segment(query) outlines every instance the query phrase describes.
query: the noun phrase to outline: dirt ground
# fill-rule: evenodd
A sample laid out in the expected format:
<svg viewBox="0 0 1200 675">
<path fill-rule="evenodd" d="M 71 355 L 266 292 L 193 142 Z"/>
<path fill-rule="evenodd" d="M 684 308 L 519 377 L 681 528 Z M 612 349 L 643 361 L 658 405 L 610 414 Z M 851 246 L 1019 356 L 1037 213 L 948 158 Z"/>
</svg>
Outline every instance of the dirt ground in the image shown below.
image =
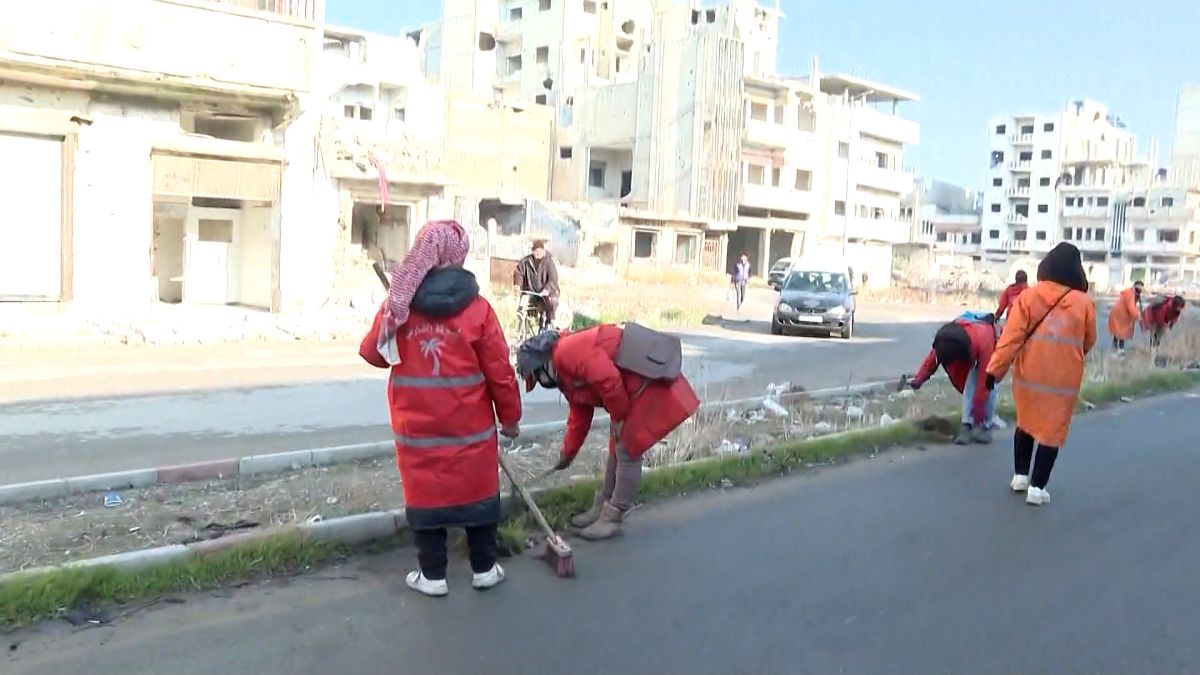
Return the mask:
<svg viewBox="0 0 1200 675">
<path fill-rule="evenodd" d="M 74 495 L 64 499 L 0 509 L 0 573 L 155 547 L 218 538 L 234 532 L 403 507 L 403 495 L 394 459 L 388 457 L 335 466 L 315 468 L 278 475 L 166 486 L 119 492 L 122 504 L 106 508 L 102 492 Z M 715 455 L 745 453 L 788 439 L 800 439 L 886 423 L 890 420 L 914 419 L 954 407 L 953 390 L 941 379 L 918 392 L 884 393 L 819 402 L 801 399 L 782 407 L 771 403 L 747 411 L 719 410 L 696 416 L 646 457 L 650 466 L 666 465 Z M 561 436 L 520 441 L 505 449 L 518 477 L 533 487 L 551 487 L 588 479 L 600 473 L 607 450 L 606 433 L 596 430 L 573 466 L 566 472 L 544 475 L 557 459 Z"/>
</svg>

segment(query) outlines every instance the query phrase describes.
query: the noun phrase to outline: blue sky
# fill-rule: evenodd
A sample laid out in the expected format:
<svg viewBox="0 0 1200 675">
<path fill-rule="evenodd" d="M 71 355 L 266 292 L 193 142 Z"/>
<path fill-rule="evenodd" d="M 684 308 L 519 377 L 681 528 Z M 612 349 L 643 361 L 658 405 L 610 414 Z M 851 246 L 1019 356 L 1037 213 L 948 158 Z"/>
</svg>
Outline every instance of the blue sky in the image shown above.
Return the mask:
<svg viewBox="0 0 1200 675">
<path fill-rule="evenodd" d="M 997 114 L 1056 111 L 1071 99 L 1090 98 L 1107 103 L 1138 135 L 1140 148 L 1146 149 L 1151 136 L 1160 139 L 1159 163 L 1167 163 L 1179 84 L 1200 81 L 1200 0 L 781 0 L 785 17 L 781 38 L 780 70 L 786 74 L 805 74 L 814 55 L 825 72 L 843 72 L 871 78 L 918 93 L 922 102 L 910 105 L 906 114 L 922 123 L 922 142 L 905 160 L 924 175 L 981 189 L 987 164 L 988 118 Z M 441 3 L 435 0 L 328 0 L 328 22 L 389 34 L 439 17 Z"/>
</svg>

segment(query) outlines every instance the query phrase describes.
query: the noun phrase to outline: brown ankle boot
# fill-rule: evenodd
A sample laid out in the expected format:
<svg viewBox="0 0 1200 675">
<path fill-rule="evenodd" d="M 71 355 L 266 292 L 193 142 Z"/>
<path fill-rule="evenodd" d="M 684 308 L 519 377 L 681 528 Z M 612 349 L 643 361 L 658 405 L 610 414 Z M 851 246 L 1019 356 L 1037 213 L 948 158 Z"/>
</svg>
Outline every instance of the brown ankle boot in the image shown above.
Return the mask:
<svg viewBox="0 0 1200 675">
<path fill-rule="evenodd" d="M 570 523 L 573 527 L 582 529 L 590 526 L 595 523 L 600 519 L 605 500 L 600 492 L 595 495 L 592 507 L 586 511 L 571 518 Z"/>
<path fill-rule="evenodd" d="M 578 533 L 581 538 L 590 541 L 599 541 L 614 538 L 622 533 L 622 524 L 624 512 L 606 502 L 602 507 L 599 519 Z"/>
</svg>

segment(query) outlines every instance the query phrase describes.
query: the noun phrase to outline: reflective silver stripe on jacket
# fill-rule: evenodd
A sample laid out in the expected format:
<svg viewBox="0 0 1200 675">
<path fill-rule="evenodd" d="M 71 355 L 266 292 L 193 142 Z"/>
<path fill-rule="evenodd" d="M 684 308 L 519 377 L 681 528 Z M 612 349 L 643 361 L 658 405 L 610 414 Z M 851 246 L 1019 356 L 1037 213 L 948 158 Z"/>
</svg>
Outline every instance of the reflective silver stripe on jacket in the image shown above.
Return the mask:
<svg viewBox="0 0 1200 675">
<path fill-rule="evenodd" d="M 1058 387 L 1036 383 L 1014 376 L 1014 384 L 1031 389 L 1032 390 L 1055 395 L 1072 396 L 1078 396 L 1079 392 L 1079 388 Z"/>
<path fill-rule="evenodd" d="M 473 375 L 450 377 L 420 377 L 393 375 L 391 379 L 391 386 L 425 389 L 456 388 L 478 385 L 484 383 L 485 377 L 481 372 Z"/>
<path fill-rule="evenodd" d="M 1082 338 L 1052 335 L 1033 334 L 1028 340 L 1059 344 L 1063 344 L 1083 348 L 1084 342 Z"/>
<path fill-rule="evenodd" d="M 488 440 L 496 435 L 495 426 L 491 426 L 480 433 L 464 436 L 428 437 L 418 438 L 399 435 L 395 435 L 395 441 L 405 446 L 415 448 L 433 448 L 449 446 L 470 445 Z"/>
</svg>

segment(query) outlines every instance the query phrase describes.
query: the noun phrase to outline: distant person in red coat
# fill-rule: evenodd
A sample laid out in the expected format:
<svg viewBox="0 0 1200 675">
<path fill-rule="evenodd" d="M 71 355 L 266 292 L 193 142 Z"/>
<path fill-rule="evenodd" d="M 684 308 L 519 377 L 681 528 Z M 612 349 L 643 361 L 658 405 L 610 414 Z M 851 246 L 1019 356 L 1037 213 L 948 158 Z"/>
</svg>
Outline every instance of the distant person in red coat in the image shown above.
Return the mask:
<svg viewBox="0 0 1200 675">
<path fill-rule="evenodd" d="M 998 390 L 989 391 L 986 387 L 986 371 L 997 341 L 994 317 L 976 318 L 966 315 L 946 324 L 937 331 L 930 351 L 910 384 L 913 389 L 918 389 L 935 374 L 940 365 L 946 372 L 955 390 L 963 395 L 961 431 L 955 439 L 955 444 L 964 445 L 971 443 L 990 444 L 992 440 L 991 430 L 998 399 Z"/>
<path fill-rule="evenodd" d="M 1021 293 L 1028 288 L 1028 284 L 1027 273 L 1023 270 L 1018 270 L 1015 275 L 1015 282 L 1007 287 L 1000 296 L 998 308 L 995 313 L 995 317 L 998 322 L 1004 319 L 1006 313 Z"/>
<path fill-rule="evenodd" d="M 1151 305 L 1144 310 L 1142 316 L 1142 325 L 1143 329 L 1151 332 L 1151 344 L 1156 347 L 1160 345 L 1162 338 L 1166 331 L 1173 328 L 1179 320 L 1186 303 L 1182 296 L 1176 295 L 1171 298 L 1156 305 Z"/>
<path fill-rule="evenodd" d="M 504 580 L 504 570 L 496 561 L 500 512 L 497 419 L 502 435 L 517 437 L 522 409 L 519 386 L 510 362 L 507 343 L 493 307 L 480 295 L 476 278 L 462 267 L 469 249 L 468 237 L 458 222 L 434 221 L 422 228 L 405 260 L 393 269 L 389 296 L 360 347 L 360 355 L 373 366 L 391 369 L 388 400 L 408 523 L 414 532 L 420 569 L 407 575 L 407 586 L 428 596 L 447 595 L 447 527 L 465 527 L 475 589 L 489 589 Z"/>
<path fill-rule="evenodd" d="M 565 470 L 574 461 L 591 429 L 595 408 L 604 408 L 610 416 L 609 454 L 602 485 L 596 494 L 592 508 L 570 520 L 573 526 L 581 529 L 579 536 L 589 540 L 609 539 L 618 535 L 625 515 L 633 505 L 641 482 L 643 455 L 695 413 L 700 402 L 682 373 L 670 381 L 650 379 L 617 367 L 615 362 L 624 331 L 616 325 L 601 325 L 578 332 L 546 332 L 527 341 L 518 349 L 517 368 L 529 391 L 538 383 L 545 388 L 561 390 L 569 405 L 567 426 L 557 470 Z"/>
</svg>

